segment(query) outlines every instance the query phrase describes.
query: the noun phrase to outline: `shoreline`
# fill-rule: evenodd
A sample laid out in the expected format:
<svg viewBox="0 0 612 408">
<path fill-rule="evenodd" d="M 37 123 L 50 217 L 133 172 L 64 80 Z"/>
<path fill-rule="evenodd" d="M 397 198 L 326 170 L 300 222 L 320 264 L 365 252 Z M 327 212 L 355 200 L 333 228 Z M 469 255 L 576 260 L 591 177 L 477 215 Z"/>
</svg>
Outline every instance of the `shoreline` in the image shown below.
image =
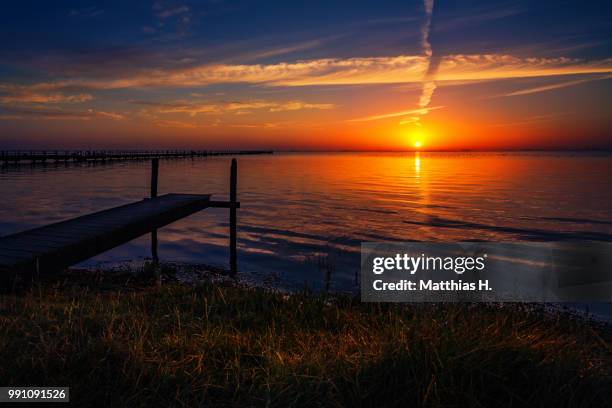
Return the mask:
<svg viewBox="0 0 612 408">
<path fill-rule="evenodd" d="M 319 290 L 314 290 L 311 284 L 300 287 L 289 283 L 283 284 L 283 280 L 278 274 L 256 275 L 240 271 L 235 281 L 229 278 L 229 272 L 226 268 L 200 263 L 178 262 L 160 262 L 162 284 L 176 284 L 194 287 L 209 281 L 233 281 L 250 288 L 278 291 L 280 293 L 290 295 L 308 293 L 312 295 L 341 296 L 349 296 L 359 300 L 359 288 L 336 288 L 326 292 L 324 283 Z M 575 307 L 576 303 L 562 302 L 532 303 L 508 302 L 481 302 L 486 305 L 519 305 L 551 315 L 559 314 L 569 319 L 575 319 L 589 322 L 606 327 L 612 330 L 612 316 L 599 315 L 590 311 Z M 110 266 L 72 267 L 67 270 L 75 273 L 84 272 L 88 274 L 106 274 L 117 275 L 128 274 L 134 276 L 141 274 L 146 276 L 151 260 L 147 258 L 139 260 L 130 260 L 109 262 Z M 420 303 L 407 303 L 400 304 L 416 305 Z"/>
</svg>

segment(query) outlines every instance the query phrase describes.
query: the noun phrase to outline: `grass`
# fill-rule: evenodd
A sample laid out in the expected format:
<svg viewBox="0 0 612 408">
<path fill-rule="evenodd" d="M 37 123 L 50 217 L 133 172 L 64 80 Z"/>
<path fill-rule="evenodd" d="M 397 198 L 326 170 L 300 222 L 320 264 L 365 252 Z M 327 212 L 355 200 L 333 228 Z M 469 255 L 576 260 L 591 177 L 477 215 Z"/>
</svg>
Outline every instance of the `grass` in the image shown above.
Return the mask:
<svg viewBox="0 0 612 408">
<path fill-rule="evenodd" d="M 71 386 L 71 399 L 74 405 L 115 406 L 402 406 L 488 407 L 493 406 L 605 406 L 612 396 L 612 336 L 608 327 L 510 305 L 410 305 L 362 304 L 357 298 L 296 295 L 288 296 L 263 289 L 248 288 L 226 282 L 206 283 L 196 288 L 173 284 L 156 287 L 118 277 L 67 277 L 0 298 L 0 385 Z"/>
</svg>

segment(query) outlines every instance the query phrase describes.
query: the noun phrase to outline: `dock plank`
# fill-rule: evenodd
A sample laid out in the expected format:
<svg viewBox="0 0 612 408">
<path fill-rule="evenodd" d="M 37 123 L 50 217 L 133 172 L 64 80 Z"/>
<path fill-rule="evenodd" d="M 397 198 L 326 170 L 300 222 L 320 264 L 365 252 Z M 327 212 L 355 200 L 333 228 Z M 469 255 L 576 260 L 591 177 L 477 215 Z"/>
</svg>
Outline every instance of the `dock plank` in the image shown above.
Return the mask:
<svg viewBox="0 0 612 408">
<path fill-rule="evenodd" d="M 151 198 L 67 220 L 21 232 L 0 238 L 0 269 L 19 271 L 34 271 L 38 260 L 38 273 L 53 272 L 82 261 L 203 209 L 209 207 L 210 194 L 167 194 L 162 196 Z"/>
</svg>

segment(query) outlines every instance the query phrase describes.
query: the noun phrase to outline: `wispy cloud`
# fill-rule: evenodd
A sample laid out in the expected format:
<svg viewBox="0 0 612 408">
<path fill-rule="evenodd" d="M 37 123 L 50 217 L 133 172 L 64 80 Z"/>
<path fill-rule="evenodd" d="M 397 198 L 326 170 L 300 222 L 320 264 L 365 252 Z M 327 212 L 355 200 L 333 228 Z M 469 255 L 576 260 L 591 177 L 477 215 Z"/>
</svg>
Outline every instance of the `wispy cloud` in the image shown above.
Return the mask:
<svg viewBox="0 0 612 408">
<path fill-rule="evenodd" d="M 531 57 L 525 58 L 508 55 L 487 54 L 483 55 L 455 55 L 441 59 L 437 80 L 479 80 L 502 79 L 572 75 L 602 73 L 612 73 L 612 58 L 591 61 L 565 57 L 551 58 L 543 58 Z"/>
<path fill-rule="evenodd" d="M 230 125 L 230 127 L 241 128 L 253 128 L 266 129 L 270 129 L 279 127 L 279 123 L 264 122 L 266 123 L 245 124 L 238 124 Z"/>
<path fill-rule="evenodd" d="M 115 120 L 123 120 L 126 118 L 125 115 L 111 112 L 99 111 L 92 112 L 94 113 L 100 116 L 106 117 Z"/>
<path fill-rule="evenodd" d="M 436 26 L 436 31 L 448 31 L 475 25 L 488 21 L 493 21 L 517 15 L 527 11 L 524 7 L 514 5 L 505 7 L 501 7 L 496 4 L 492 4 L 483 9 L 473 10 L 468 13 L 464 13 L 455 17 L 452 17 L 440 22 Z"/>
<path fill-rule="evenodd" d="M 429 111 L 443 108 L 443 106 L 437 106 L 435 107 L 421 108 L 388 113 L 369 116 L 353 119 L 348 120 L 348 122 L 361 122 L 372 121 L 390 118 L 395 117 L 415 115 L 426 115 Z"/>
<path fill-rule="evenodd" d="M 278 112 L 304 110 L 325 110 L 337 108 L 336 104 L 324 103 L 310 103 L 298 100 L 286 101 L 245 100 L 243 101 L 234 101 L 210 103 L 198 103 L 183 101 L 179 101 L 168 103 L 159 103 L 144 101 L 132 101 L 132 103 L 155 107 L 157 113 L 165 114 L 174 113 L 183 113 L 191 116 L 195 116 L 199 114 L 220 114 L 231 113 L 237 115 L 243 115 L 251 113 L 254 110 L 265 110 L 269 112 Z"/>
<path fill-rule="evenodd" d="M 412 23 L 418 21 L 418 17 L 414 16 L 406 16 L 402 17 L 394 17 L 371 19 L 365 20 L 352 22 L 350 26 L 361 27 L 365 27 L 376 26 L 381 25 L 386 26 L 398 24 Z"/>
<path fill-rule="evenodd" d="M 601 80 L 608 79 L 612 78 L 610 75 L 608 75 L 601 77 L 590 78 L 575 80 L 562 82 L 536 87 L 529 88 L 511 92 L 504 95 L 505 96 L 519 96 L 532 94 L 555 90 L 573 86 L 589 82 Z"/>
<path fill-rule="evenodd" d="M 373 57 L 338 59 L 331 58 L 269 64 L 243 64 L 239 65 L 223 64 L 202 65 L 185 68 L 159 68 L 140 71 L 131 75 L 123 76 L 118 72 L 114 77 L 95 79 L 70 79 L 19 86 L 30 91 L 52 92 L 67 89 L 96 90 L 111 89 L 171 87 L 178 88 L 198 87 L 224 83 L 244 83 L 280 86 L 355 85 L 363 84 L 422 83 L 429 68 L 428 57 L 401 55 L 392 57 Z M 612 73 L 612 59 L 596 60 L 585 60 L 561 57 L 557 58 L 525 58 L 508 55 L 488 54 L 466 55 L 461 54 L 440 57 L 434 81 L 471 81 L 604 73 Z M 18 86 L 14 84 L 3 84 L 7 86 Z"/>
<path fill-rule="evenodd" d="M 219 120 L 205 123 L 189 122 L 177 120 L 154 120 L 153 123 L 155 126 L 172 128 L 185 129 L 212 128 L 216 128 L 222 125 L 232 128 L 259 129 L 274 129 L 280 126 L 278 123 L 267 122 L 259 123 L 251 123 L 239 124 L 223 123 Z"/>
<path fill-rule="evenodd" d="M 156 2 L 154 8 L 158 11 L 157 14 L 159 18 L 164 19 L 178 15 L 189 13 L 190 10 L 188 6 L 184 5 L 177 5 L 168 7 L 164 7 L 164 5 L 160 2 Z"/>
<path fill-rule="evenodd" d="M 302 110 L 326 110 L 333 109 L 337 107 L 337 105 L 328 103 L 307 103 L 299 101 L 289 101 L 287 102 L 279 103 L 269 108 L 269 112 L 291 111 Z"/>
<path fill-rule="evenodd" d="M 99 8 L 96 6 L 89 6 L 91 7 L 87 7 L 78 9 L 72 9 L 69 14 L 71 17 L 84 18 L 93 18 L 101 15 L 104 14 L 104 10 Z"/>
<path fill-rule="evenodd" d="M 154 33 L 166 26 L 168 22 L 172 22 L 176 28 L 175 36 L 180 38 L 188 35 L 191 22 L 192 15 L 190 7 L 182 3 L 178 3 L 170 1 L 158 0 L 153 3 L 153 9 L 159 20 L 156 29 L 150 26 L 144 26 L 143 31 L 150 33 Z"/>
<path fill-rule="evenodd" d="M 246 53 L 240 55 L 240 59 L 243 61 L 259 60 L 260 59 L 273 57 L 293 53 L 298 51 L 302 51 L 320 46 L 324 41 L 320 39 L 314 39 L 316 40 L 307 41 L 283 47 L 279 47 L 265 50 Z"/>
<path fill-rule="evenodd" d="M 144 26 L 141 28 L 143 32 L 149 34 L 153 34 L 157 32 L 157 29 L 151 26 Z"/>
<path fill-rule="evenodd" d="M 38 93 L 28 93 L 26 94 L 17 94 L 0 96 L 0 103 L 8 104 L 9 103 L 51 103 L 55 104 L 62 103 L 79 103 L 92 100 L 93 96 L 86 94 L 66 95 L 59 93 L 42 94 Z"/>
<path fill-rule="evenodd" d="M 60 108 L 49 108 L 44 106 L 22 107 L 0 106 L 0 119 L 5 120 L 90 120 L 96 117 L 101 117 L 113 120 L 121 120 L 126 119 L 124 115 L 112 112 L 98 111 L 93 109 L 81 110 L 67 110 Z"/>
<path fill-rule="evenodd" d="M 80 103 L 92 100 L 93 96 L 85 93 L 73 94 L 67 94 L 51 90 L 39 89 L 29 86 L 23 86 L 8 84 L 0 84 L 0 104 L 13 104 L 36 103 L 50 104 L 73 103 Z"/>
<path fill-rule="evenodd" d="M 572 115 L 572 112 L 559 112 L 557 113 L 552 113 L 540 115 L 536 115 L 522 118 L 516 121 L 495 124 L 489 125 L 492 127 L 507 127 L 518 126 L 527 124 L 531 124 L 541 122 L 546 122 L 551 121 L 564 116 Z"/>
<path fill-rule="evenodd" d="M 171 120 L 159 120 L 154 122 L 156 126 L 177 128 L 190 129 L 197 128 L 198 124 L 181 121 Z"/>
</svg>

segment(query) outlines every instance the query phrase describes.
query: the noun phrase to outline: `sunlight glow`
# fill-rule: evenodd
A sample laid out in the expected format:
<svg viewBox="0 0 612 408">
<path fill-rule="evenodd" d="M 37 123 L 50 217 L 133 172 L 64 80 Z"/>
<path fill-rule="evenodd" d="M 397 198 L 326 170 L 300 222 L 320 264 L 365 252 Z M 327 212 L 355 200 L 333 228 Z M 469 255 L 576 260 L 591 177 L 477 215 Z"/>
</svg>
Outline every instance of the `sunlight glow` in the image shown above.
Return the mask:
<svg viewBox="0 0 612 408">
<path fill-rule="evenodd" d="M 420 149 L 423 145 L 426 134 L 423 128 L 419 128 L 412 131 L 410 135 L 409 139 L 413 148 L 416 150 Z"/>
</svg>

